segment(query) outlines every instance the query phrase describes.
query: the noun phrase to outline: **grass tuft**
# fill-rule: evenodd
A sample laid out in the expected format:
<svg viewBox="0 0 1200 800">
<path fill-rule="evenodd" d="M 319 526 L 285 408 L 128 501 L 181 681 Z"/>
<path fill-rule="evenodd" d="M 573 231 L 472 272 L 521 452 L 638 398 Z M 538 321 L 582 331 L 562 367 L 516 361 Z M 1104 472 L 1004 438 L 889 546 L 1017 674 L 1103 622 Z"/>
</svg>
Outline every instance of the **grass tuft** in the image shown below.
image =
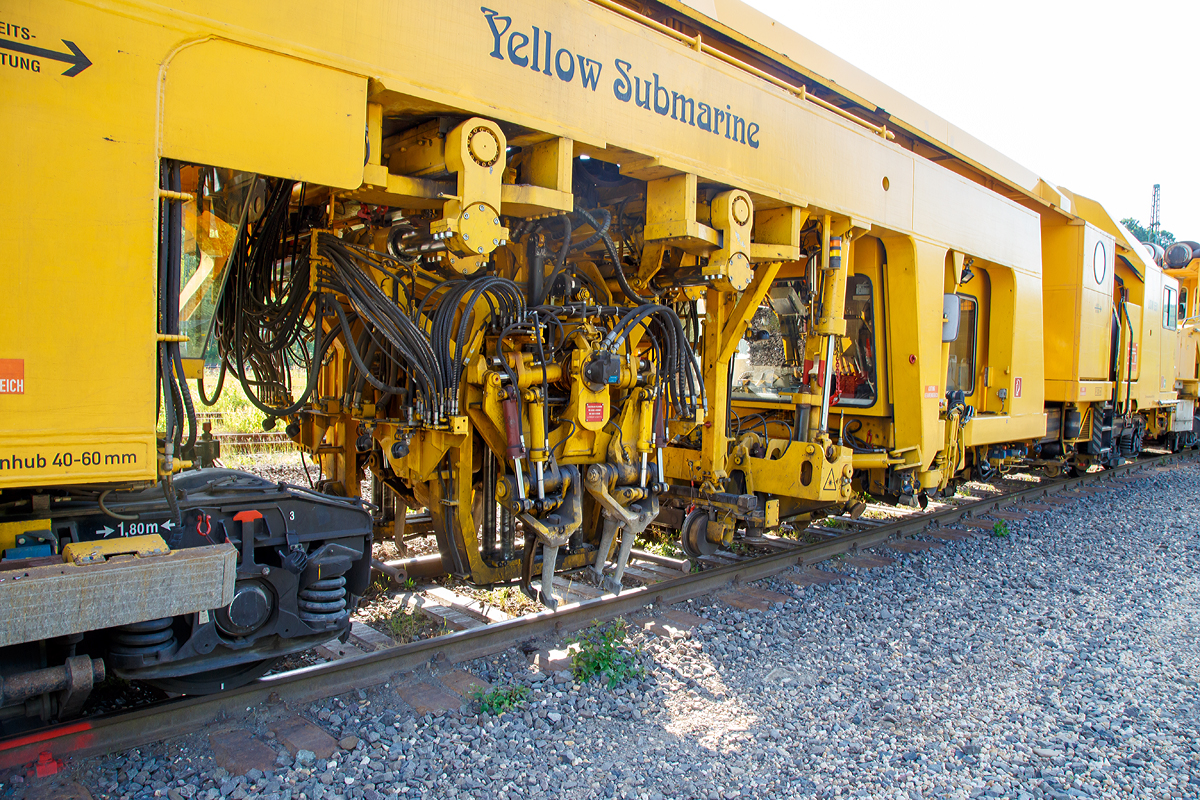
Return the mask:
<svg viewBox="0 0 1200 800">
<path fill-rule="evenodd" d="M 992 536 L 998 538 L 1006 538 L 1010 536 L 1010 529 L 1005 521 L 1001 520 L 996 522 L 993 527 L 991 533 Z"/>
<path fill-rule="evenodd" d="M 424 620 L 415 612 L 408 609 L 402 608 L 395 611 L 383 621 L 390 635 L 399 643 L 405 643 L 417 640 L 421 635 L 426 625 Z"/>
<path fill-rule="evenodd" d="M 641 544 L 647 552 L 673 558 L 682 558 L 686 556 L 678 545 L 678 540 L 674 531 L 655 526 L 645 530 L 641 536 Z"/>
<path fill-rule="evenodd" d="M 512 616 L 519 616 L 529 613 L 535 613 L 543 609 L 540 605 L 525 595 L 518 587 L 510 586 L 503 586 L 478 593 L 483 602 L 500 610 Z"/>
</svg>

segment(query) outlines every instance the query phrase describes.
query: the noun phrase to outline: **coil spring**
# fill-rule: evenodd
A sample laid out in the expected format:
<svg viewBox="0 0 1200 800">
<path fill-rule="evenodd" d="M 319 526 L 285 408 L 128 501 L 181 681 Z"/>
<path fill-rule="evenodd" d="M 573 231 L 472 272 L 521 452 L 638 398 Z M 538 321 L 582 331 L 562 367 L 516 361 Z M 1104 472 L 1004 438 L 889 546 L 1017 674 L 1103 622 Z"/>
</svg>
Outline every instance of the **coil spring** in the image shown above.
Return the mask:
<svg viewBox="0 0 1200 800">
<path fill-rule="evenodd" d="M 176 645 L 176 638 L 172 627 L 174 618 L 168 617 L 119 626 L 113 634 L 113 641 L 110 651 L 115 654 L 133 656 L 149 656 L 174 649 Z"/>
<path fill-rule="evenodd" d="M 343 575 L 316 581 L 298 593 L 298 606 L 300 619 L 311 624 L 331 624 L 347 614 L 347 599 L 346 580 Z"/>
</svg>

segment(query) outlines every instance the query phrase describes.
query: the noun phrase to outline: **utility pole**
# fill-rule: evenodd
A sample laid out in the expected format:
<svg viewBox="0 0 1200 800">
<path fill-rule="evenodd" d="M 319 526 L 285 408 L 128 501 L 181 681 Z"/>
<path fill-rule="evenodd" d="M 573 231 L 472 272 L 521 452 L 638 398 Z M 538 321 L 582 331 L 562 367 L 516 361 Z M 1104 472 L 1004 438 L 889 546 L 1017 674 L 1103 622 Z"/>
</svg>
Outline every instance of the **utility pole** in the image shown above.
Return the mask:
<svg viewBox="0 0 1200 800">
<path fill-rule="evenodd" d="M 1160 214 L 1160 184 L 1154 184 L 1153 191 L 1152 210 L 1148 230 L 1149 235 L 1152 243 L 1159 244 Z"/>
</svg>

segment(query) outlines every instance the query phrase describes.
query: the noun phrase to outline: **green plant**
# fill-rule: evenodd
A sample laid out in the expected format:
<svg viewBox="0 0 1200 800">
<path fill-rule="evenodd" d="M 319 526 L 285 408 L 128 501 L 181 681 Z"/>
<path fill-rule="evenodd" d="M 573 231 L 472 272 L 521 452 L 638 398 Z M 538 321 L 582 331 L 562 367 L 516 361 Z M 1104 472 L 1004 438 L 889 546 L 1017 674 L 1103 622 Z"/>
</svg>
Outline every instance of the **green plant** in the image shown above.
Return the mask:
<svg viewBox="0 0 1200 800">
<path fill-rule="evenodd" d="M 1006 521 L 1001 520 L 995 523 L 992 529 L 991 536 L 999 538 L 1006 538 L 1010 536 L 1010 531 Z"/>
<path fill-rule="evenodd" d="M 478 593 L 480 598 L 485 603 L 513 616 L 517 616 L 542 610 L 541 606 L 532 600 L 516 587 L 510 586 L 503 586 Z"/>
<path fill-rule="evenodd" d="M 678 545 L 678 541 L 675 537 L 674 532 L 656 528 L 649 528 L 642 534 L 641 543 L 646 551 L 652 553 L 673 558 L 681 558 L 684 554 Z"/>
<path fill-rule="evenodd" d="M 417 585 L 415 579 L 408 576 L 403 582 L 402 587 L 405 591 L 410 592 L 415 590 Z"/>
<path fill-rule="evenodd" d="M 610 689 L 623 682 L 640 676 L 643 672 L 636 659 L 638 650 L 625 644 L 628 627 L 623 618 L 619 618 L 605 628 L 597 622 L 570 640 L 570 644 L 579 646 L 572 654 L 572 672 L 580 682 L 585 682 L 596 676 L 606 681 Z"/>
<path fill-rule="evenodd" d="M 402 643 L 413 641 L 419 637 L 424 625 L 423 620 L 415 613 L 409 609 L 401 608 L 392 613 L 384 622 L 393 638 Z"/>
<path fill-rule="evenodd" d="M 522 704 L 529 694 L 529 688 L 522 685 L 512 687 L 494 688 L 486 693 L 479 689 L 472 692 L 472 696 L 479 704 L 480 711 L 493 715 L 499 715 Z"/>
<path fill-rule="evenodd" d="M 385 575 L 374 574 L 364 596 L 366 598 L 374 598 L 386 593 L 390 588 L 390 579 Z"/>
</svg>

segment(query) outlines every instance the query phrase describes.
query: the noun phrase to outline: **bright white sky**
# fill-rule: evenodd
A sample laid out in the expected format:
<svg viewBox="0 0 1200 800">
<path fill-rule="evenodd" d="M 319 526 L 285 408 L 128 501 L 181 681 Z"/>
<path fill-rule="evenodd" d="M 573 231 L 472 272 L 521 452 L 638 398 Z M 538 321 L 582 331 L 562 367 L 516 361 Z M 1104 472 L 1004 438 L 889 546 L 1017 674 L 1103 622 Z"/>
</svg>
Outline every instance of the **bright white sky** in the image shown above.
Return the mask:
<svg viewBox="0 0 1200 800">
<path fill-rule="evenodd" d="M 1153 183 L 1161 184 L 1161 226 L 1179 239 L 1200 240 L 1200 3 L 1196 0 L 1136 0 L 1132 2 L 1058 0 L 744 0 L 765 13 L 914 100 L 1052 183 L 1100 201 L 1116 219 L 1132 217 L 1149 224 Z"/>
</svg>

